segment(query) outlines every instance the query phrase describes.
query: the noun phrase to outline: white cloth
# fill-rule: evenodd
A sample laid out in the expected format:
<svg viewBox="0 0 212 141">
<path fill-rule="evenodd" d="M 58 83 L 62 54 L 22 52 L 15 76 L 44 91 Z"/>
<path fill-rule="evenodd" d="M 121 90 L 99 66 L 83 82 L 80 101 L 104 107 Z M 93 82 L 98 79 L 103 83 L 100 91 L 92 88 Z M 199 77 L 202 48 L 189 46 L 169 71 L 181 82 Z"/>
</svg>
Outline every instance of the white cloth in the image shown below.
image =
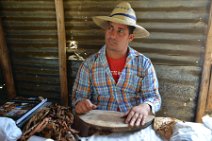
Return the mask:
<svg viewBox="0 0 212 141">
<path fill-rule="evenodd" d="M 0 117 L 0 141 L 15 141 L 21 137 L 22 133 L 22 132 L 16 125 L 14 120 L 10 118 L 4 117 Z"/>
<path fill-rule="evenodd" d="M 212 129 L 212 117 L 208 116 L 210 115 L 205 115 L 202 119 L 204 125 L 210 129 L 211 131 Z"/>
<path fill-rule="evenodd" d="M 81 141 L 163 141 L 155 132 L 152 127 L 153 126 L 150 126 L 146 128 L 135 132 L 118 133 L 114 133 L 107 135 L 100 135 L 96 134 L 89 137 L 80 137 Z"/>
<path fill-rule="evenodd" d="M 187 122 L 177 122 L 175 126 L 173 132 L 172 137 L 171 135 L 170 141 L 212 141 L 212 131 L 201 123 Z"/>
<path fill-rule="evenodd" d="M 32 135 L 34 136 L 32 136 L 26 141 L 55 141 L 52 139 L 48 139 L 43 137 Z"/>
</svg>

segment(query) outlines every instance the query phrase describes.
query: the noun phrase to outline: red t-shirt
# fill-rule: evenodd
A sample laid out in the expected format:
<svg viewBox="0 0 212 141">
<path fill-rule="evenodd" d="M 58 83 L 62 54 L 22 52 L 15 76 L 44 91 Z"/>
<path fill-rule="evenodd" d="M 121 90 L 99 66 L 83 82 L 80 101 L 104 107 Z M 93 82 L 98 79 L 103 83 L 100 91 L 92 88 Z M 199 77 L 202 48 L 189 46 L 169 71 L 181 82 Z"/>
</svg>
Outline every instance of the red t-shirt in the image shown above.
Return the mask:
<svg viewBox="0 0 212 141">
<path fill-rule="evenodd" d="M 116 59 L 110 58 L 108 55 L 107 58 L 110 69 L 111 73 L 116 83 L 118 82 L 119 76 L 120 76 L 123 69 L 125 65 L 126 60 L 126 56 L 122 57 L 123 58 Z"/>
</svg>

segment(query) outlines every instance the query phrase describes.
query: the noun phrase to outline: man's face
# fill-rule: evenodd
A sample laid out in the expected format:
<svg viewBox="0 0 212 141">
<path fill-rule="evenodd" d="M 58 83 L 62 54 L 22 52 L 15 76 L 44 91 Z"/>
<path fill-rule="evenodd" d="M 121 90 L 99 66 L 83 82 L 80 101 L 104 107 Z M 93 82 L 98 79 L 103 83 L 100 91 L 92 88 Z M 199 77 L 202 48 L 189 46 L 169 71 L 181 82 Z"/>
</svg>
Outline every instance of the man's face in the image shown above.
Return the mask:
<svg viewBox="0 0 212 141">
<path fill-rule="evenodd" d="M 106 29 L 105 36 L 105 41 L 107 49 L 107 50 L 114 51 L 119 51 L 117 52 L 121 51 L 122 52 L 127 50 L 129 42 L 130 42 L 134 39 L 134 35 L 132 34 L 129 35 L 129 30 L 127 25 L 120 24 L 111 22 L 108 24 L 108 28 Z"/>
</svg>

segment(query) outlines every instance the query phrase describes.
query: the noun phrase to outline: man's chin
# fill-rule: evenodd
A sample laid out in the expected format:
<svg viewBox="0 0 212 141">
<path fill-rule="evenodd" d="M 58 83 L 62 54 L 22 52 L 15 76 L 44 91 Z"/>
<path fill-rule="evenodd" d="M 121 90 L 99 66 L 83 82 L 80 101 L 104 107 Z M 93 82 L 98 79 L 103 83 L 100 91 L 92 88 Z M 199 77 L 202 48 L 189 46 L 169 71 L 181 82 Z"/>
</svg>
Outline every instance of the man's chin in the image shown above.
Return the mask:
<svg viewBox="0 0 212 141">
<path fill-rule="evenodd" d="M 117 47 L 117 44 L 113 43 L 109 43 L 105 45 L 107 45 L 107 47 L 112 48 Z"/>
</svg>

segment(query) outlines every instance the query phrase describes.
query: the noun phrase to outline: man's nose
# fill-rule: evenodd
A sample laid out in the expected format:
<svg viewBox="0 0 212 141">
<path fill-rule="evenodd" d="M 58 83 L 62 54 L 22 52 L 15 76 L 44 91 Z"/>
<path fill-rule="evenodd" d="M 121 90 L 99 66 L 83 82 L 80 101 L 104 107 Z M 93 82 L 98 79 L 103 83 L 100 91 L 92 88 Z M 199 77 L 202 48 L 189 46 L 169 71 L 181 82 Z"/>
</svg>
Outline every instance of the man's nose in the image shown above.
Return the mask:
<svg viewBox="0 0 212 141">
<path fill-rule="evenodd" d="M 111 38 L 116 38 L 117 32 L 114 30 L 112 30 L 111 33 Z"/>
</svg>

